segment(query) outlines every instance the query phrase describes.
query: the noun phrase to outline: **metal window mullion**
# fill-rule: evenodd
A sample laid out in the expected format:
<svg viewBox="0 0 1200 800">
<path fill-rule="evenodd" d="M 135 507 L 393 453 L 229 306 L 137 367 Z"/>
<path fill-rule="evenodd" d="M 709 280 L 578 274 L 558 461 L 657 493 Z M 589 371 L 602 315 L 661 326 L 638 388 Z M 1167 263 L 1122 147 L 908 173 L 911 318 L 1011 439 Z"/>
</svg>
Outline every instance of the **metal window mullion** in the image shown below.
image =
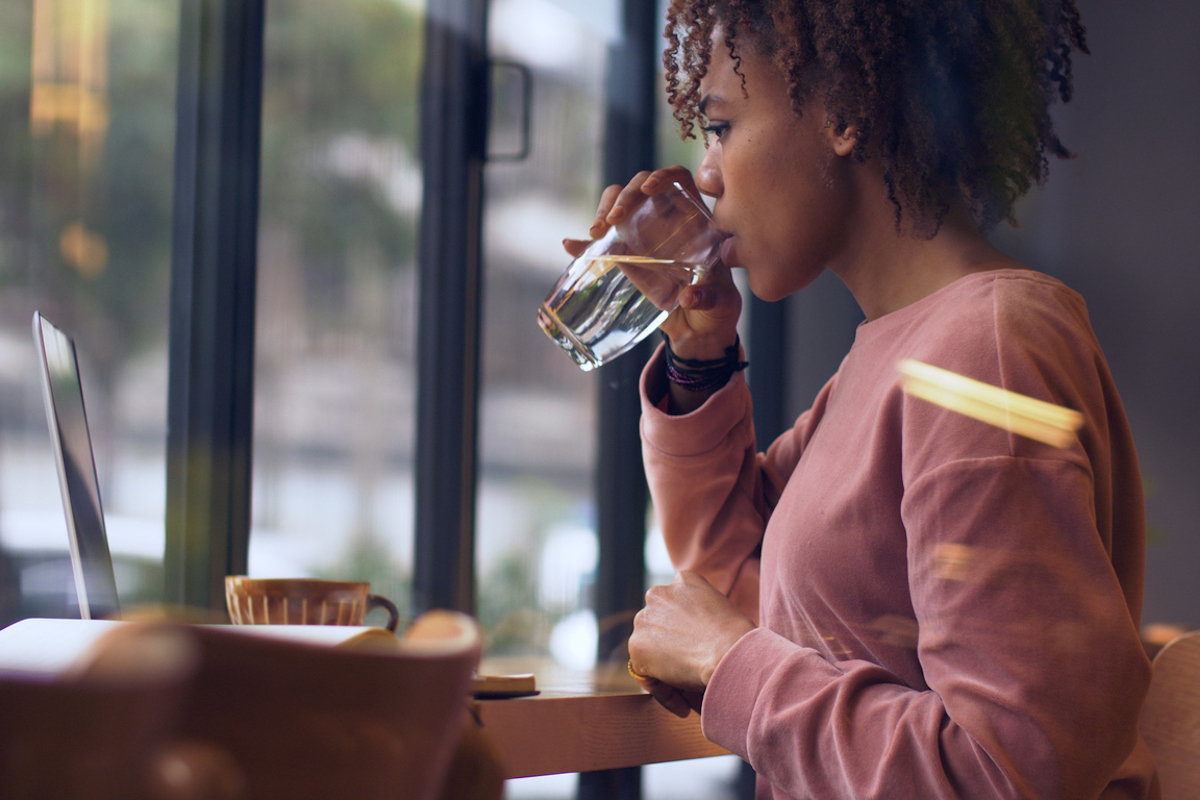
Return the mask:
<svg viewBox="0 0 1200 800">
<path fill-rule="evenodd" d="M 776 302 L 767 302 L 751 295 L 749 303 L 749 332 L 748 353 L 751 364 L 749 368 L 749 386 L 754 399 L 753 413 L 757 444 L 762 451 L 789 426 L 786 417 L 786 390 L 788 301 L 784 300 Z"/>
<path fill-rule="evenodd" d="M 645 588 L 644 556 L 648 494 L 642 462 L 639 432 L 640 404 L 637 381 L 658 337 L 653 336 L 632 351 L 599 370 L 599 410 L 597 492 L 599 561 L 595 589 L 595 610 L 599 623 L 599 660 L 626 658 L 624 644 L 632 629 L 632 616 L 643 604 Z M 609 48 L 605 84 L 606 113 L 603 174 L 605 185 L 627 182 L 636 172 L 656 167 L 655 131 L 658 39 L 657 3 L 640 0 L 622 0 L 623 37 Z M 641 796 L 641 769 L 637 767 L 580 774 L 579 799 L 608 798 L 635 800 Z"/>
<path fill-rule="evenodd" d="M 425 60 L 421 91 L 421 153 L 424 189 L 420 229 L 415 534 L 413 601 L 417 612 L 437 607 L 474 612 L 474 554 L 480 316 L 482 198 L 488 115 L 489 76 L 486 55 L 486 0 L 443 0 L 428 7 L 425 37 Z"/>
<path fill-rule="evenodd" d="M 165 594 L 168 601 L 199 607 L 223 608 L 225 574 L 246 572 L 250 522 L 256 266 L 265 0 L 182 0 L 177 105 L 169 354 Z"/>
<path fill-rule="evenodd" d="M 641 370 L 659 338 L 654 335 L 631 352 L 599 369 L 599 415 L 597 481 L 599 560 L 595 597 L 596 612 L 601 621 L 614 622 L 622 615 L 629 617 L 642 605 L 645 588 L 644 550 L 648 494 L 642 462 L 639 431 L 640 405 L 638 386 Z M 637 172 L 655 167 L 656 17 L 654 3 L 624 0 L 625 36 L 610 47 L 606 75 L 606 115 L 603 171 L 605 184 L 625 183 Z M 620 648 L 631 630 L 631 618 L 620 625 L 601 624 L 600 658 L 607 658 Z"/>
</svg>

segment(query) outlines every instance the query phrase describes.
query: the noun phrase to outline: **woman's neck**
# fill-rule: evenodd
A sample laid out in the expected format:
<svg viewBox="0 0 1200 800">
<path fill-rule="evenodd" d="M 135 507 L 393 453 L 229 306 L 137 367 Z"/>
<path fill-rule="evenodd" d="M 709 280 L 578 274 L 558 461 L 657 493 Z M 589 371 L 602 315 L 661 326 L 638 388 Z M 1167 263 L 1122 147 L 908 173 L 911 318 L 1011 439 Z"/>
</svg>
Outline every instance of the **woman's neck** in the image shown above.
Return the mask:
<svg viewBox="0 0 1200 800">
<path fill-rule="evenodd" d="M 848 239 L 852 243 L 830 268 L 849 288 L 868 320 L 873 320 L 904 307 L 969 274 L 1004 268 L 1025 268 L 1023 264 L 995 249 L 977 229 L 966 210 L 955 206 L 945 216 L 936 235 L 930 238 L 911 234 L 907 224 L 897 231 L 894 207 L 884 192 L 868 191 L 859 195 L 868 199 L 859 205 L 854 219 L 846 221 L 856 230 Z M 872 184 L 881 188 L 881 181 Z"/>
</svg>

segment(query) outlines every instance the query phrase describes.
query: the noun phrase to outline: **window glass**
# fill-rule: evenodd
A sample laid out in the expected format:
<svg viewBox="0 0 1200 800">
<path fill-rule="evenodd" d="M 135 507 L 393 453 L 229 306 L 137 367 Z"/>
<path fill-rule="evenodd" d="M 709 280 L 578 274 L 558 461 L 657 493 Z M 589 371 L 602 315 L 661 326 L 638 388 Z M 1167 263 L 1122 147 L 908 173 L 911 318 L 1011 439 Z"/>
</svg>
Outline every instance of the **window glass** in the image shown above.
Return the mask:
<svg viewBox="0 0 1200 800">
<path fill-rule="evenodd" d="M 415 392 L 415 257 L 422 182 L 418 157 L 418 90 L 423 38 L 423 5 L 397 0 L 274 0 L 267 4 L 257 310 L 253 514 L 249 572 L 258 576 L 311 576 L 370 581 L 375 592 L 393 599 L 406 617 L 411 585 Z"/>
<path fill-rule="evenodd" d="M 179 3 L 168 0 L 5 0 L 0 5 L 0 279 L 0 625 L 22 617 L 78 615 L 68 558 L 65 521 L 35 364 L 31 322 L 33 310 L 39 310 L 75 339 L 121 602 L 125 606 L 161 600 L 164 535 L 167 330 Z"/>
<path fill-rule="evenodd" d="M 593 3 L 590 13 L 580 13 L 583 4 L 557 0 L 493 0 L 490 7 L 489 45 L 492 58 L 525 64 L 532 75 L 531 152 L 520 162 L 493 161 L 487 168 L 484 220 L 484 278 L 476 569 L 479 616 L 489 634 L 489 656 L 552 656 L 568 666 L 588 667 L 595 659 L 596 633 L 588 594 L 596 564 L 593 463 L 595 456 L 595 376 L 583 373 L 540 329 L 534 320 L 540 303 L 569 260 L 560 244 L 565 236 L 585 238 L 598 199 L 603 130 L 603 74 L 606 43 L 603 3 Z M 520 74 L 504 68 L 494 71 L 494 116 L 490 142 L 492 153 L 514 152 L 522 126 Z"/>
<path fill-rule="evenodd" d="M 536 325 L 534 312 L 569 260 L 560 243 L 564 237 L 586 238 L 600 195 L 605 103 L 603 82 L 607 44 L 619 31 L 618 3 L 570 0 L 492 0 L 489 45 L 494 58 L 527 64 L 533 76 L 532 149 L 527 161 L 490 164 L 486 176 L 484 317 L 477 567 L 479 614 L 489 632 L 489 656 L 549 657 L 567 667 L 587 668 L 596 661 L 597 635 L 590 594 L 597 563 L 595 487 L 597 373 L 583 373 Z M 648 767 L 643 783 L 644 797 L 730 798 L 739 759 L 728 757 Z M 520 138 L 519 84 L 510 70 L 495 73 L 491 151 L 511 152 Z M 579 784 L 576 774 L 508 781 L 508 798 L 574 798 Z M 683 143 L 665 121 L 659 149 L 668 163 L 696 164 L 703 150 Z M 648 581 L 669 580 L 672 572 L 656 530 L 648 537 Z M 660 113 L 670 115 L 664 99 Z"/>
</svg>

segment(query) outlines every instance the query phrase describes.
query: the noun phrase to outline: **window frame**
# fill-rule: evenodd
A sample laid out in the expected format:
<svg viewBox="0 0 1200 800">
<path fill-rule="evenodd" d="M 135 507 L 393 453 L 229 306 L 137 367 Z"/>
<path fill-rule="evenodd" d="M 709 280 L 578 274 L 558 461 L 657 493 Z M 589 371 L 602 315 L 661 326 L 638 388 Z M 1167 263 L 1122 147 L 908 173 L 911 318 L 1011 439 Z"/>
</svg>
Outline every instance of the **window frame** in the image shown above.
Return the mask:
<svg viewBox="0 0 1200 800">
<path fill-rule="evenodd" d="M 181 0 L 169 329 L 166 536 L 164 556 L 164 600 L 182 605 L 215 609 L 224 608 L 224 575 L 246 573 L 250 530 L 256 288 L 265 0 Z"/>
<path fill-rule="evenodd" d="M 255 316 L 265 17 L 265 0 L 181 0 L 169 349 L 165 597 L 170 603 L 223 609 L 223 576 L 247 571 L 253 450 Z M 475 611 L 474 557 L 481 302 L 481 229 L 490 81 L 486 42 L 488 0 L 439 0 L 427 9 L 421 101 L 421 152 L 424 180 L 419 259 L 418 381 L 414 579 L 414 610 L 443 607 Z M 646 341 L 633 353 L 599 370 L 599 443 L 597 481 L 599 564 L 595 596 L 597 616 L 628 615 L 599 645 L 604 658 L 627 636 L 644 591 L 644 550 L 647 492 L 639 454 L 637 378 L 654 345 Z M 606 74 L 605 183 L 618 183 L 655 164 L 654 110 L 657 87 L 658 9 L 642 0 L 622 0 L 623 37 L 610 46 Z M 785 387 L 786 305 L 751 301 L 750 349 L 756 362 L 749 375 L 756 392 L 756 423 L 764 433 L 782 429 Z"/>
</svg>

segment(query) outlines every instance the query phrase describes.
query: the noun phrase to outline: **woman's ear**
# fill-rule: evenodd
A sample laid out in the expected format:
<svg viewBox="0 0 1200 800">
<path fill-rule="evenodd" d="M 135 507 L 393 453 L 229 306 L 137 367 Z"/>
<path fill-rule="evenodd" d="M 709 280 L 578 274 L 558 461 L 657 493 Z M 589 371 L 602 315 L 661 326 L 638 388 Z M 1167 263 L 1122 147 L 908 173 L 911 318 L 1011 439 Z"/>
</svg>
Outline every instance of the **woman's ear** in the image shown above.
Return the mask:
<svg viewBox="0 0 1200 800">
<path fill-rule="evenodd" d="M 858 132 L 856 126 L 848 125 L 839 133 L 834 120 L 828 120 L 825 129 L 825 133 L 829 144 L 835 154 L 844 157 L 850 155 L 858 139 Z"/>
</svg>

